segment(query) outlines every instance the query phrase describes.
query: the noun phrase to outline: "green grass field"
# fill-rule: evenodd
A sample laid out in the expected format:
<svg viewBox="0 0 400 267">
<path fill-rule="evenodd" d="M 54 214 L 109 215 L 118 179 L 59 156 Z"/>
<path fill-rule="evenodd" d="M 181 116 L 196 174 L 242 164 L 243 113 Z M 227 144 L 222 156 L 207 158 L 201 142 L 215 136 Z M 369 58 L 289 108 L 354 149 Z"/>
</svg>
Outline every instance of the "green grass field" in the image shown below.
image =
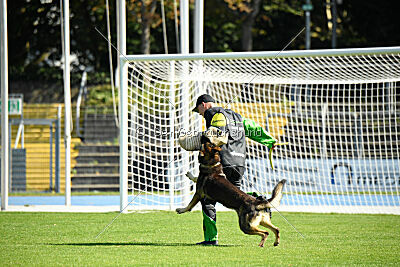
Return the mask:
<svg viewBox="0 0 400 267">
<path fill-rule="evenodd" d="M 122 214 L 98 239 L 94 238 L 118 213 L 95 214 L 75 213 L 22 213 L 0 212 L 0 266 L 28 265 L 77 265 L 81 266 L 120 265 L 212 265 L 216 266 L 317 265 L 400 265 L 400 216 L 384 215 L 313 214 L 309 213 L 282 213 L 306 238 L 301 237 L 277 212 L 273 212 L 273 223 L 281 229 L 281 245 L 273 248 L 273 234 L 269 237 L 264 248 L 257 247 L 260 237 L 244 235 L 239 229 L 235 212 L 218 212 L 218 222 L 220 247 L 207 247 L 193 246 L 195 242 L 202 241 L 201 216 L 199 211 L 180 215 L 170 212 L 157 212 Z"/>
</svg>

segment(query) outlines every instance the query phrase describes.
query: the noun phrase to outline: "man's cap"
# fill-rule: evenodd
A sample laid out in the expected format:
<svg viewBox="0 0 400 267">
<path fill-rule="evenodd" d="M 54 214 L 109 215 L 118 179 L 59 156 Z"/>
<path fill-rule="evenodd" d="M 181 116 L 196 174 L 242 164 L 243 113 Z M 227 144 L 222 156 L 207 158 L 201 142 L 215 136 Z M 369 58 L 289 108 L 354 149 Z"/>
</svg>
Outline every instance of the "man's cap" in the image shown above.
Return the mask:
<svg viewBox="0 0 400 267">
<path fill-rule="evenodd" d="M 198 107 L 201 103 L 205 102 L 203 103 L 211 102 L 215 103 L 215 101 L 213 97 L 207 94 L 202 94 L 204 95 L 199 96 L 197 99 L 195 107 L 192 111 L 194 112 L 198 112 Z"/>
</svg>

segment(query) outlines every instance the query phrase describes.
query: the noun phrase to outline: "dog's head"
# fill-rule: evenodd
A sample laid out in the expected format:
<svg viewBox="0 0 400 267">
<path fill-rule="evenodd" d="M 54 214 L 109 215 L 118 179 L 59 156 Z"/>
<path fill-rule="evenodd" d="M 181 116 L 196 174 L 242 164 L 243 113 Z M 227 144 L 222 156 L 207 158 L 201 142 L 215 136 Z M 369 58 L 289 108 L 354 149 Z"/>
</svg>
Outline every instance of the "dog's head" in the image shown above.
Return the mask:
<svg viewBox="0 0 400 267">
<path fill-rule="evenodd" d="M 220 158 L 219 153 L 222 149 L 218 146 L 212 143 L 208 137 L 204 136 L 202 136 L 201 143 L 201 147 L 199 161 L 202 164 L 208 165 L 212 165 L 217 163 L 220 162 Z"/>
<path fill-rule="evenodd" d="M 206 165 L 213 165 L 220 162 L 220 158 L 219 153 L 221 150 L 221 146 L 226 144 L 228 141 L 228 137 L 227 133 L 216 127 L 212 126 L 208 128 L 208 129 L 201 137 L 201 145 L 199 163 Z"/>
</svg>

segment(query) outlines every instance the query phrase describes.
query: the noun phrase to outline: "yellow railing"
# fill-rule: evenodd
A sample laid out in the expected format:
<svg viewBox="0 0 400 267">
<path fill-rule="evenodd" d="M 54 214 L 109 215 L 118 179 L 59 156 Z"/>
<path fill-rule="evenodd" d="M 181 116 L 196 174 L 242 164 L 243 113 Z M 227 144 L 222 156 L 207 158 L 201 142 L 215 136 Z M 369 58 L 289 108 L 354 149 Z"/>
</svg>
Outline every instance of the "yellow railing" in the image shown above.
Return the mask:
<svg viewBox="0 0 400 267">
<path fill-rule="evenodd" d="M 42 125 L 26 125 L 24 128 L 24 147 L 26 150 L 26 191 L 48 191 L 50 183 L 50 127 Z M 57 119 L 58 106 L 62 107 L 61 118 L 60 163 L 60 190 L 65 191 L 65 161 L 64 132 L 64 123 L 63 104 L 23 104 L 23 115 L 24 119 Z M 78 151 L 74 149 L 74 144 L 80 143 L 80 138 L 72 138 L 71 151 L 71 168 L 72 170 L 76 163 L 75 159 L 78 154 Z M 55 184 L 55 159 L 54 155 L 55 147 L 54 141 L 56 136 L 53 134 L 53 145 L 52 149 L 53 153 L 52 166 L 53 187 Z M 18 125 L 13 125 L 12 130 L 11 147 L 14 148 L 15 139 L 17 135 Z M 21 141 L 20 141 L 17 148 L 21 148 Z M 10 118 L 19 118 L 19 116 L 14 116 Z"/>
</svg>

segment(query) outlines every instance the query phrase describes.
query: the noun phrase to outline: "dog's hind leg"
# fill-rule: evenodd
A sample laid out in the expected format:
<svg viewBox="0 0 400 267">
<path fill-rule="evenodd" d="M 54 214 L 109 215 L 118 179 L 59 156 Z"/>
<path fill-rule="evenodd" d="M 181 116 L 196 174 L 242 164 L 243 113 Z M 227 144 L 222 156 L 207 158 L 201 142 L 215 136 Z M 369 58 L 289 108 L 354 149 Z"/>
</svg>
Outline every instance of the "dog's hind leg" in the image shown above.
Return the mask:
<svg viewBox="0 0 400 267">
<path fill-rule="evenodd" d="M 264 244 L 269 234 L 267 231 L 262 230 L 258 228 L 255 229 L 257 230 L 262 234 L 258 234 L 262 237 L 260 243 L 259 242 L 259 247 L 264 247 Z"/>
<path fill-rule="evenodd" d="M 239 221 L 240 229 L 246 234 L 253 235 L 257 235 L 261 236 L 261 240 L 259 244 L 259 247 L 264 247 L 264 244 L 269 234 L 268 232 L 259 228 L 258 227 L 260 223 L 260 222 L 259 218 L 255 218 L 250 222 L 245 219 L 239 219 Z"/>
<path fill-rule="evenodd" d="M 275 235 L 275 239 L 274 246 L 278 246 L 280 242 L 280 235 L 279 228 L 275 226 L 271 223 L 270 217 L 268 213 L 267 213 L 265 214 L 264 214 L 260 223 L 263 226 L 270 229 L 274 234 Z"/>
<path fill-rule="evenodd" d="M 245 230 L 247 231 L 243 231 L 243 229 L 241 230 L 247 234 L 252 235 L 257 235 L 261 236 L 261 240 L 259 244 L 259 247 L 264 247 L 264 244 L 269 234 L 268 232 L 257 227 L 251 227 L 248 229 Z"/>
</svg>

